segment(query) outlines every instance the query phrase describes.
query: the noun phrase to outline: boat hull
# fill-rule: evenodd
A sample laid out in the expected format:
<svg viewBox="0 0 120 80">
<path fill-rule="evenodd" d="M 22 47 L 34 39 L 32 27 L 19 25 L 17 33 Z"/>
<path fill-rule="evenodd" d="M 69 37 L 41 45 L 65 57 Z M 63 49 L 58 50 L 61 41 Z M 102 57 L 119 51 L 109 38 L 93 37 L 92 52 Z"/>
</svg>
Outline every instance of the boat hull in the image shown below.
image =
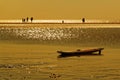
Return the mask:
<svg viewBox="0 0 120 80">
<path fill-rule="evenodd" d="M 89 49 L 77 51 L 68 52 L 62 51 L 56 51 L 61 54 L 60 55 L 60 56 L 64 56 L 62 57 L 67 56 L 75 56 L 86 55 L 101 55 L 101 51 L 105 48 L 96 48 L 94 49 Z M 97 54 L 96 53 L 97 51 Z"/>
</svg>

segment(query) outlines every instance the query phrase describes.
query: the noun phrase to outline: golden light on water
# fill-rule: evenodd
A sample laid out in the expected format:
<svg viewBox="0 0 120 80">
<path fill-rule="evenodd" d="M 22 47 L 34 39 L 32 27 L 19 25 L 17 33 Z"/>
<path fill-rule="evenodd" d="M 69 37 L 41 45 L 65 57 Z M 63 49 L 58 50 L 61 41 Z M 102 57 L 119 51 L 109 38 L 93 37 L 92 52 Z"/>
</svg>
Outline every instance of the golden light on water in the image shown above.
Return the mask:
<svg viewBox="0 0 120 80">
<path fill-rule="evenodd" d="M 115 28 L 116 24 L 110 25 L 104 24 L 106 25 L 86 24 L 88 25 L 80 24 L 0 24 L 0 79 L 13 80 L 19 80 L 24 79 L 22 80 L 49 79 L 58 79 L 55 75 L 59 76 L 60 74 L 60 80 L 69 80 L 78 79 L 97 80 L 98 78 L 103 80 L 118 79 L 120 78 L 119 73 L 120 71 L 119 66 L 120 60 L 119 56 L 120 48 L 119 50 L 120 44 L 120 28 Z M 89 48 L 92 47 L 103 47 L 106 49 L 101 53 L 104 55 L 90 55 L 73 56 L 65 58 L 58 58 L 59 54 L 57 52 L 58 50 L 67 51 L 76 51 L 76 49 L 80 49 Z M 110 26 L 113 26 L 110 28 L 106 28 Z M 101 26 L 105 26 L 103 27 L 101 29 Z M 117 26 L 119 26 L 118 23 Z M 55 74 L 53 75 L 50 74 Z"/>
<path fill-rule="evenodd" d="M 80 19 L 49 19 L 51 20 L 47 19 L 46 20 L 44 19 L 45 20 L 38 19 L 34 19 L 32 22 L 33 23 L 62 23 L 63 20 L 65 24 L 66 23 L 82 23 L 82 18 Z M 88 23 L 120 23 L 120 20 L 115 20 L 105 19 L 107 20 L 99 19 L 85 19 L 85 22 Z M 20 19 L 16 19 L 8 20 L 10 19 L 6 20 L 0 20 L 0 23 L 10 23 L 8 22 L 13 23 L 22 23 L 22 18 Z M 28 21 L 25 23 L 31 23 L 31 20 L 29 18 Z M 25 19 L 26 19 L 26 18 L 25 17 Z"/>
<path fill-rule="evenodd" d="M 115 80 L 120 80 L 120 53 L 119 55 L 120 49 L 120 10 L 119 12 L 120 4 L 120 0 L 0 0 L 0 80 L 48 80 L 52 79 L 57 80 L 112 80 L 117 79 Z M 104 49 L 101 55 L 87 55 L 73 56 L 66 58 L 58 58 L 59 54 L 57 52 L 58 50 L 65 51 L 71 51 L 81 50 L 85 48 L 94 48 L 96 47 L 103 47 Z M 34 17 L 33 21 L 29 18 Z M 85 22 L 82 21 L 83 18 L 85 18 Z M 24 17 L 25 21 L 22 21 Z"/>
</svg>

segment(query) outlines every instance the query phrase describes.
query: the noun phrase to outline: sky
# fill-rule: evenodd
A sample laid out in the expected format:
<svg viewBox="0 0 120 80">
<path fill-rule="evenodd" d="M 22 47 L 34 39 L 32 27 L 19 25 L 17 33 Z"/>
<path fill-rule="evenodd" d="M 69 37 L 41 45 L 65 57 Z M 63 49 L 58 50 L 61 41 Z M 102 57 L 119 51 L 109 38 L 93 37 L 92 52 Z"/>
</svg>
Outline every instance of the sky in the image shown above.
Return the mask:
<svg viewBox="0 0 120 80">
<path fill-rule="evenodd" d="M 0 19 L 20 19 L 24 17 L 34 17 L 36 19 L 80 19 L 84 17 L 84 18 L 93 19 L 120 19 L 120 9 L 119 11 L 120 5 L 120 0 L 0 0 Z"/>
</svg>

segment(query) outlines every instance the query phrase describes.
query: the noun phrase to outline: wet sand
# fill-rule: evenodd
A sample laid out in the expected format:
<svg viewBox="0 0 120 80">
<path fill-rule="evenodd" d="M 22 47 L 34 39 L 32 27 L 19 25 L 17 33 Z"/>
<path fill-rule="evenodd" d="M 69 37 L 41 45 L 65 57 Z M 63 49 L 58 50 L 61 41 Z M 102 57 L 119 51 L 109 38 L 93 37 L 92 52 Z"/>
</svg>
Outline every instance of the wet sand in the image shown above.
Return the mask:
<svg viewBox="0 0 120 80">
<path fill-rule="evenodd" d="M 60 50 L 75 50 L 79 48 L 79 47 L 69 46 L 61 46 L 51 45 L 53 46 L 47 45 L 23 44 L 13 44 L 1 43 L 0 50 L 0 79 L 5 80 L 48 80 L 52 79 L 63 80 L 97 80 L 119 80 L 120 78 L 120 57 L 119 51 L 120 53 L 120 49 L 110 48 L 105 48 L 102 53 L 104 55 L 98 56 L 85 56 L 75 57 L 61 58 L 57 58 L 57 57 L 59 54 L 55 51 Z M 84 49 L 86 47 L 80 47 L 80 48 Z"/>
</svg>

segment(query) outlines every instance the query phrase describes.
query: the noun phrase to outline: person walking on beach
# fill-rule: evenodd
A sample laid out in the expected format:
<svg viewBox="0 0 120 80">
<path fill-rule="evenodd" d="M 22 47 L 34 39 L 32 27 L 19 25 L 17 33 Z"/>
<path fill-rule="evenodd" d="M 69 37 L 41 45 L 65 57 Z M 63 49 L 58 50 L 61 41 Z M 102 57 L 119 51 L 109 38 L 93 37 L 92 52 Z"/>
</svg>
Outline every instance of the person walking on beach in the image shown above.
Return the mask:
<svg viewBox="0 0 120 80">
<path fill-rule="evenodd" d="M 64 23 L 64 20 L 62 20 L 62 23 Z"/>
<path fill-rule="evenodd" d="M 85 23 L 85 18 L 82 18 L 82 22 Z"/>
<path fill-rule="evenodd" d="M 33 17 L 30 18 L 31 22 L 33 21 Z"/>
<path fill-rule="evenodd" d="M 29 20 L 28 16 L 26 19 L 27 23 Z"/>
<path fill-rule="evenodd" d="M 25 21 L 25 19 L 23 17 L 22 20 L 23 24 Z"/>
</svg>

